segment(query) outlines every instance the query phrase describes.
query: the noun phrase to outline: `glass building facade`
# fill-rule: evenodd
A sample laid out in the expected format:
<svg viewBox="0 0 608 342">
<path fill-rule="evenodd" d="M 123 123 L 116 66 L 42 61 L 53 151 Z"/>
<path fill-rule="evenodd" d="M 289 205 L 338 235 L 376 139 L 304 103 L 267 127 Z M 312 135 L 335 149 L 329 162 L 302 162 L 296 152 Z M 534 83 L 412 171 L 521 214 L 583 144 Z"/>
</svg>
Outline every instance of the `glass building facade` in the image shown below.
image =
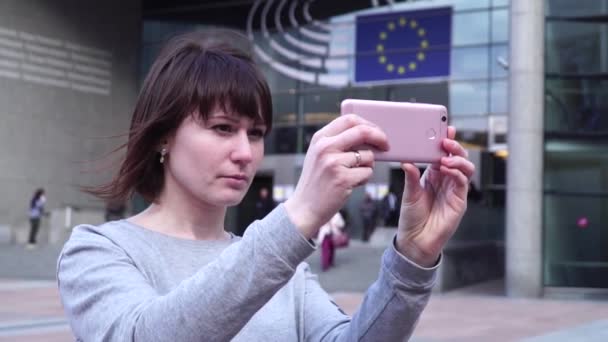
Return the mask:
<svg viewBox="0 0 608 342">
<path fill-rule="evenodd" d="M 608 0 L 569 1 L 565 0 L 546 0 L 545 108 L 544 203 L 544 286 L 567 287 L 608 288 L 608 192 Z"/>
<path fill-rule="evenodd" d="M 453 7 L 451 45 L 438 48 L 450 49 L 450 75 L 441 79 L 369 84 L 346 83 L 338 86 L 326 86 L 314 81 L 303 81 L 260 58 L 259 62 L 271 86 L 274 105 L 274 128 L 266 143 L 266 154 L 279 158 L 305 153 L 313 133 L 338 115 L 341 100 L 349 98 L 438 103 L 448 107 L 451 122 L 459 131 L 458 139 L 466 144 L 470 150 L 478 151 L 476 189 L 479 193 L 471 199 L 468 211 L 453 241 L 504 241 L 505 169 L 505 155 L 508 114 L 509 5 L 509 0 L 431 0 L 427 1 L 395 1 L 379 11 L 402 11 L 444 6 Z M 549 287 L 608 287 L 608 242 L 608 93 L 608 0 L 544 0 L 546 20 L 545 33 L 545 142 L 544 157 L 543 248 L 543 285 Z M 307 72 L 316 70 L 299 59 L 288 59 L 269 42 L 289 44 L 284 38 L 285 32 L 297 38 L 305 38 L 301 30 L 282 18 L 283 27 L 270 24 L 266 33 L 261 30 L 261 12 L 270 18 L 281 2 L 277 1 L 267 9 L 260 8 L 253 22 L 252 41 L 270 57 L 291 69 Z M 172 35 L 194 29 L 211 29 L 203 23 L 146 20 L 143 31 L 141 74 L 145 74 L 163 42 Z M 356 15 L 367 10 L 359 10 L 323 19 L 323 27 L 304 23 L 298 18 L 302 25 L 318 33 L 331 33 L 335 30 L 353 28 Z M 347 62 L 343 73 L 352 76 L 355 54 L 348 40 L 337 57 Z M 391 181 L 398 177 L 399 171 L 396 164 L 385 177 Z M 294 168 L 286 163 L 279 167 Z"/>
</svg>

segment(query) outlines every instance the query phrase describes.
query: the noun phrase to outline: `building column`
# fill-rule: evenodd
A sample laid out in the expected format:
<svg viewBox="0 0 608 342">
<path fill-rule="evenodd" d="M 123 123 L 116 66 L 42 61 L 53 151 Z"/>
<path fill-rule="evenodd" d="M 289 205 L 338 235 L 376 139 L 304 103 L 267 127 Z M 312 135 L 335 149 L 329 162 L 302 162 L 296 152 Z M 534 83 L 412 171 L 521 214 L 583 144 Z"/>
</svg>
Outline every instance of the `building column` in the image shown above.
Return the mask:
<svg viewBox="0 0 608 342">
<path fill-rule="evenodd" d="M 545 1 L 511 0 L 510 16 L 509 107 L 508 147 L 509 153 L 507 168 L 506 241 L 506 287 L 508 296 L 517 297 L 538 297 L 542 295 L 543 284 L 542 269 L 543 258 L 542 249 L 543 187 L 543 167 L 544 149 L 543 145 L 544 97 L 544 29 L 545 25 L 544 8 Z"/>
</svg>

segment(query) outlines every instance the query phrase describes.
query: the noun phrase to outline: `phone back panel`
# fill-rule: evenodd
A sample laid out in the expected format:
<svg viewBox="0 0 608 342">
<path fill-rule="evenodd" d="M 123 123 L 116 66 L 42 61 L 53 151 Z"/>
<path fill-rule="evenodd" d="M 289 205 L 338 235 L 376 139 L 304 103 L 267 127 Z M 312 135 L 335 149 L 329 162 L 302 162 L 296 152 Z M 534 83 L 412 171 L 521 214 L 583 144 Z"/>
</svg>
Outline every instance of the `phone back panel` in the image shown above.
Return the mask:
<svg viewBox="0 0 608 342">
<path fill-rule="evenodd" d="M 341 103 L 341 114 L 355 114 L 378 125 L 387 135 L 390 149 L 385 152 L 375 152 L 375 160 L 390 161 L 432 163 L 437 162 L 446 154 L 441 146 L 443 139 L 447 137 L 447 130 L 448 124 L 446 107 L 439 105 L 416 103 L 346 99 Z"/>
</svg>

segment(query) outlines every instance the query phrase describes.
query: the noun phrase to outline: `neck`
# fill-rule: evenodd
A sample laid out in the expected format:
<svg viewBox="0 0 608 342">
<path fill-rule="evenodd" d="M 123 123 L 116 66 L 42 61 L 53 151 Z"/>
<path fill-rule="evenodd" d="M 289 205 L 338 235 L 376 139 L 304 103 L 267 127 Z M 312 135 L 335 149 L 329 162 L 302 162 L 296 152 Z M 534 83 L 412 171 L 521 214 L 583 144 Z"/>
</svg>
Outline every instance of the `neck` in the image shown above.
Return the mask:
<svg viewBox="0 0 608 342">
<path fill-rule="evenodd" d="M 128 219 L 130 221 L 136 224 L 174 237 L 192 240 L 220 240 L 228 238 L 228 234 L 224 231 L 224 222 L 226 211 L 226 206 L 213 206 L 199 201 L 185 192 L 175 190 L 173 191 L 164 191 L 159 197 L 156 202 L 141 213 Z M 175 187 L 165 187 L 165 189 L 175 189 Z"/>
</svg>

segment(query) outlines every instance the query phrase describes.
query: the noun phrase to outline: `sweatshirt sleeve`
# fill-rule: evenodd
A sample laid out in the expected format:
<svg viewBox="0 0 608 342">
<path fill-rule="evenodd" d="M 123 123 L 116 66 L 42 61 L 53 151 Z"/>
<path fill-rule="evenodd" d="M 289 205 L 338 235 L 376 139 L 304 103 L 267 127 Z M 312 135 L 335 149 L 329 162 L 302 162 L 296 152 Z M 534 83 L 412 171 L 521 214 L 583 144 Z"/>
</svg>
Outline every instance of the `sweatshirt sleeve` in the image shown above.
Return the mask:
<svg viewBox="0 0 608 342">
<path fill-rule="evenodd" d="M 89 231 L 73 235 L 66 244 L 58 262 L 58 284 L 63 305 L 74 334 L 78 340 L 91 341 L 225 341 L 235 336 L 249 320 L 293 275 L 298 264 L 313 252 L 314 248 L 298 231 L 288 218 L 283 206 L 279 206 L 264 219 L 253 223 L 248 229 L 242 240 L 227 247 L 216 260 L 208 264 L 168 293 L 161 295 L 150 285 L 125 251 L 103 235 Z"/>
<path fill-rule="evenodd" d="M 332 301 L 330 297 L 320 286 L 315 275 L 307 271 L 304 316 L 305 341 L 406 341 L 411 335 L 418 320 L 430 297 L 431 291 L 435 281 L 438 264 L 432 268 L 422 268 L 409 260 L 395 249 L 393 240 L 393 245 L 387 249 L 383 255 L 378 279 L 369 288 L 360 307 L 351 319 Z"/>
</svg>

